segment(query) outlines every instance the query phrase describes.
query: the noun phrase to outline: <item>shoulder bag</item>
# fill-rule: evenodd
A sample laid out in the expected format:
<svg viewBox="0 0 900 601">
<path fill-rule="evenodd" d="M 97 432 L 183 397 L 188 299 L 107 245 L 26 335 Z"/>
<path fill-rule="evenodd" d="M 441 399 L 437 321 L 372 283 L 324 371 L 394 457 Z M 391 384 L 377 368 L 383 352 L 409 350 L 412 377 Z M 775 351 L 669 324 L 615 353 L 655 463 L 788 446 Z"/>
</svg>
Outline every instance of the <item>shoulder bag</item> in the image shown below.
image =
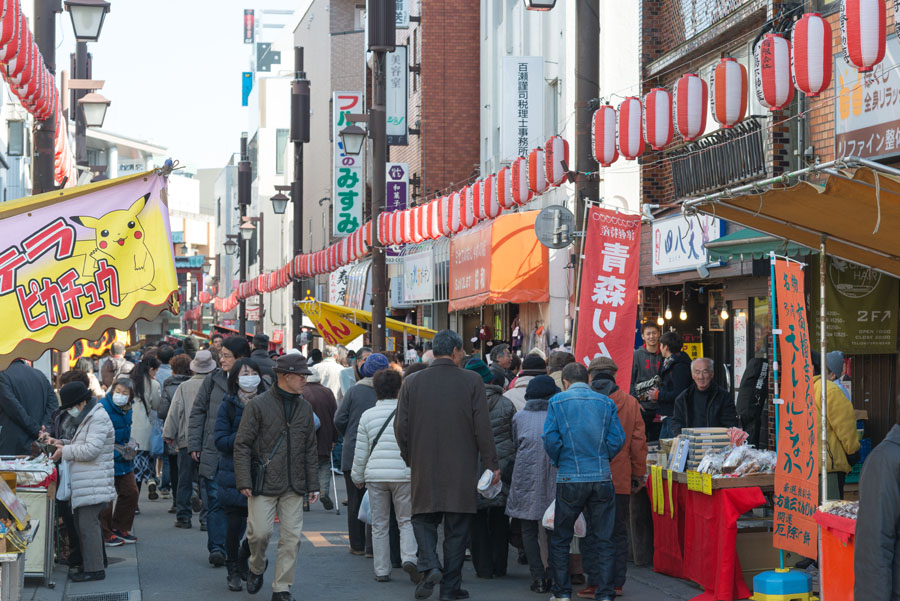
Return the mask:
<svg viewBox="0 0 900 601">
<path fill-rule="evenodd" d="M 366 462 L 367 463 L 379 441 L 386 428 L 390 424 L 394 417 L 396 413 L 396 408 L 388 417 L 385 421 L 374 439 L 372 444 L 370 447 L 368 456 Z"/>
<path fill-rule="evenodd" d="M 285 437 L 287 432 L 287 427 L 282 432 L 278 440 L 272 450 L 264 461 L 258 460 L 251 463 L 252 494 L 255 496 L 261 495 L 265 481 L 267 466 L 272 460 Z"/>
</svg>

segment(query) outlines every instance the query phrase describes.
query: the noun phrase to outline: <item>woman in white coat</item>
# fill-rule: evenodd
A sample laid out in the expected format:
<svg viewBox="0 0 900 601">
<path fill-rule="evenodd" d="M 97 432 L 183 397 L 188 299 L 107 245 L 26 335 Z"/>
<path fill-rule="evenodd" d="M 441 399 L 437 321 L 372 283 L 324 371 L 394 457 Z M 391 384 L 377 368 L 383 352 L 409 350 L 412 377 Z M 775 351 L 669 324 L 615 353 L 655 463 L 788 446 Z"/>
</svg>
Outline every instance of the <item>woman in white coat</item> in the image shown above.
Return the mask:
<svg viewBox="0 0 900 601">
<path fill-rule="evenodd" d="M 82 571 L 69 576 L 70 580 L 78 582 L 104 579 L 104 547 L 99 514 L 116 496 L 114 481 L 114 427 L 104 407 L 94 399 L 86 386 L 80 380 L 63 385 L 59 392 L 61 408 L 67 410 L 76 426 L 75 434 L 71 440 L 58 440 L 47 437 L 44 441 L 57 447 L 52 459 L 67 461 L 69 465 L 71 492 L 70 502 L 75 514 L 75 523 L 79 534 L 82 558 Z"/>
<path fill-rule="evenodd" d="M 155 356 L 146 357 L 133 369 L 131 376 L 134 386 L 134 393 L 131 434 L 139 449 L 134 460 L 134 473 L 139 495 L 144 482 L 148 483 L 148 498 L 153 501 L 158 499 L 156 472 L 156 464 L 155 457 L 151 455 L 151 438 L 153 422 L 156 418 L 161 396 L 161 386 L 155 377 L 161 363 Z"/>
</svg>

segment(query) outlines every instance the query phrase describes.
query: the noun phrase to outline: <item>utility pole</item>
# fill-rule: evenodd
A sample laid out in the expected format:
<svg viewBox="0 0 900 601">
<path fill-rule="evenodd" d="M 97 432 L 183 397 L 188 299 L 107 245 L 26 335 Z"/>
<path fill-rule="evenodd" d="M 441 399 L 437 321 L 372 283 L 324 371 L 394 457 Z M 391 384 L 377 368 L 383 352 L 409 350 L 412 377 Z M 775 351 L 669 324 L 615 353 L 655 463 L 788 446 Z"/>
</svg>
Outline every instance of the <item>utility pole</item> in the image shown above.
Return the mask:
<svg viewBox="0 0 900 601">
<path fill-rule="evenodd" d="M 293 257 L 303 253 L 303 144 L 310 142 L 310 84 L 303 69 L 304 51 L 303 47 L 294 47 L 295 76 L 291 88 L 291 119 L 290 136 L 294 149 L 294 170 L 291 194 L 293 205 Z M 291 344 L 296 345 L 301 332 L 302 322 L 302 313 L 298 304 L 305 296 L 305 286 L 302 278 L 296 277 L 293 282 Z"/>
<path fill-rule="evenodd" d="M 258 219 L 258 227 L 257 231 L 258 249 L 259 273 L 264 273 L 264 243 L 264 213 L 260 211 Z M 258 305 L 259 309 L 256 332 L 261 334 L 264 333 L 264 319 L 265 315 L 264 300 L 264 295 L 261 291 L 258 297 Z"/>
<path fill-rule="evenodd" d="M 241 218 L 239 223 L 243 224 L 251 201 L 251 165 L 248 157 L 247 144 L 247 132 L 241 134 L 240 149 L 240 160 L 238 166 L 238 200 Z M 239 232 L 238 240 L 239 246 L 239 258 L 240 262 L 239 281 L 243 284 L 247 279 L 247 272 L 248 256 L 247 242 Z M 239 303 L 239 333 L 242 337 L 246 337 L 246 301 L 242 299 Z"/>
<path fill-rule="evenodd" d="M 385 250 L 377 236 L 377 223 L 385 202 L 387 149 L 386 130 L 386 53 L 394 50 L 396 43 L 396 0 L 373 0 L 369 2 L 368 25 L 368 45 L 374 56 L 372 83 L 373 96 L 368 123 L 373 145 L 372 188 L 372 202 L 371 206 L 372 236 L 372 347 L 377 353 L 386 349 L 387 276 Z"/>
<path fill-rule="evenodd" d="M 55 133 L 57 126 L 55 114 L 47 119 L 35 124 L 34 132 L 33 189 L 36 194 L 50 191 L 55 189 L 54 169 L 54 145 Z M 41 53 L 44 63 L 51 74 L 56 75 L 56 41 L 55 30 L 56 14 L 61 12 L 61 0 L 34 0 L 34 39 Z"/>
<path fill-rule="evenodd" d="M 596 171 L 596 163 L 592 158 L 591 143 L 592 100 L 599 97 L 599 39 L 600 33 L 598 0 L 576 0 L 575 7 L 576 34 L 575 111 L 575 169 L 579 174 L 576 181 L 576 204 L 575 209 L 576 229 L 580 231 L 584 229 L 583 223 L 585 199 L 599 200 L 599 184 L 597 180 L 588 181 L 587 177 L 580 174 Z"/>
</svg>

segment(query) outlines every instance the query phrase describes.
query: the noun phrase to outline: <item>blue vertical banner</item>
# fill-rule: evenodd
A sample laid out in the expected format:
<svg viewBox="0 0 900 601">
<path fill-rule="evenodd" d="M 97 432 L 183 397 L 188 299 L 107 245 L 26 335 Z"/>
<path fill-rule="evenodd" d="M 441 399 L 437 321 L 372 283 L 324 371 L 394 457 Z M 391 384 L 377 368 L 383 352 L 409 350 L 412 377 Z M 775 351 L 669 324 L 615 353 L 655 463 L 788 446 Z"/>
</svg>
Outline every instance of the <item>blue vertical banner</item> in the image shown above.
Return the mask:
<svg viewBox="0 0 900 601">
<path fill-rule="evenodd" d="M 249 101 L 249 97 L 252 91 L 253 85 L 253 72 L 242 72 L 242 106 L 247 107 Z"/>
</svg>

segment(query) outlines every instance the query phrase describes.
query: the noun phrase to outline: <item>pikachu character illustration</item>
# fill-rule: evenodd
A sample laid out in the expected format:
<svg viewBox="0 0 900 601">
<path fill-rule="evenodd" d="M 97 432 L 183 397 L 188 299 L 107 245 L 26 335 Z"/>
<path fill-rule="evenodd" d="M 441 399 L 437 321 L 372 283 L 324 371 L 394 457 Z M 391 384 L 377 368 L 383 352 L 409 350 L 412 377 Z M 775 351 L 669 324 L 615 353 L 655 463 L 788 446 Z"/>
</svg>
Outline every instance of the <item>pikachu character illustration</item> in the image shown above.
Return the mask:
<svg viewBox="0 0 900 601">
<path fill-rule="evenodd" d="M 156 287 L 152 284 L 155 273 L 154 260 L 146 245 L 144 229 L 138 217 L 145 206 L 150 194 L 148 193 L 136 201 L 126 210 L 116 210 L 105 214 L 98 218 L 87 216 L 75 216 L 70 218 L 75 222 L 96 232 L 93 249 L 89 250 L 82 273 L 83 277 L 90 277 L 96 269 L 97 261 L 105 259 L 117 271 L 121 297 L 139 290 L 155 291 Z"/>
</svg>

